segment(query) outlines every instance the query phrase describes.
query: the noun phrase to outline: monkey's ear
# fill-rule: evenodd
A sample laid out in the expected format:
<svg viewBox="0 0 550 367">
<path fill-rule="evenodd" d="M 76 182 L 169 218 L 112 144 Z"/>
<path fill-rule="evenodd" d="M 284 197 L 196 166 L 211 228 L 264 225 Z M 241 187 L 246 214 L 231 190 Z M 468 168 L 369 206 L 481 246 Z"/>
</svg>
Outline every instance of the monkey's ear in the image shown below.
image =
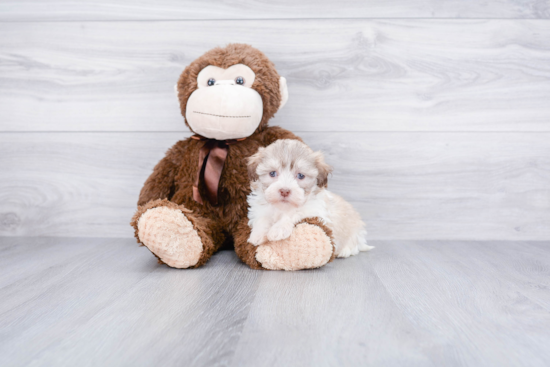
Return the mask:
<svg viewBox="0 0 550 367">
<path fill-rule="evenodd" d="M 314 153 L 316 167 L 318 171 L 317 182 L 318 187 L 327 187 L 328 183 L 328 176 L 332 171 L 332 167 L 325 162 L 323 153 L 319 151 Z"/>
<path fill-rule="evenodd" d="M 248 167 L 248 174 L 250 181 L 255 181 L 259 179 L 259 177 L 256 171 L 258 166 L 263 158 L 263 152 L 265 149 L 264 147 L 260 147 L 258 151 L 258 152 L 251 156 L 247 159 Z"/>
<path fill-rule="evenodd" d="M 279 84 L 279 88 L 281 96 L 281 100 L 279 108 L 280 109 L 285 105 L 288 100 L 288 91 L 286 79 L 284 77 L 280 77 Z"/>
<path fill-rule="evenodd" d="M 179 97 L 179 95 L 178 84 L 177 84 L 175 85 L 174 86 L 174 90 L 177 100 L 178 98 L 178 103 L 181 109 L 181 101 Z M 185 120 L 185 115 L 184 118 Z"/>
</svg>

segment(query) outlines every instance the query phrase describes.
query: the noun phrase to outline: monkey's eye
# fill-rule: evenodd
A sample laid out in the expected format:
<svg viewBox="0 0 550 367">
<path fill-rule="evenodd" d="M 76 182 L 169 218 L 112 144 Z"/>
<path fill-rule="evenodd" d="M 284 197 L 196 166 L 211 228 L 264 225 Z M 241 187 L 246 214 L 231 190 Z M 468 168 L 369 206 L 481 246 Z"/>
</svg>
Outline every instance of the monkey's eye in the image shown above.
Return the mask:
<svg viewBox="0 0 550 367">
<path fill-rule="evenodd" d="M 207 83 L 209 87 L 210 86 L 213 86 L 216 82 L 217 81 L 213 78 L 210 78 Z"/>
<path fill-rule="evenodd" d="M 277 172 L 276 171 L 272 171 L 268 174 L 272 177 L 276 177 L 277 176 Z"/>
<path fill-rule="evenodd" d="M 305 178 L 305 175 L 301 174 L 303 173 L 298 173 L 297 176 L 298 179 L 301 180 Z"/>
<path fill-rule="evenodd" d="M 245 81 L 243 77 L 239 76 L 235 79 L 235 83 L 239 85 L 244 85 Z"/>
</svg>

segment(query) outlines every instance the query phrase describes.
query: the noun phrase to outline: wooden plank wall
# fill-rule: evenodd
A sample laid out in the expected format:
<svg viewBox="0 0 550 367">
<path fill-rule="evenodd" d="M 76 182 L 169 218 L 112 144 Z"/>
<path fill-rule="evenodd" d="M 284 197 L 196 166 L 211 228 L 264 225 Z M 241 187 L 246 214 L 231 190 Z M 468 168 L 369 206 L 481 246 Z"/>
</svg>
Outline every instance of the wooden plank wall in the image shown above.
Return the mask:
<svg viewBox="0 0 550 367">
<path fill-rule="evenodd" d="M 335 169 L 329 188 L 351 200 L 366 220 L 371 239 L 467 239 L 537 240 L 550 239 L 550 2 L 501 0 L 485 2 L 463 1 L 306 1 L 262 2 L 145 1 L 137 3 L 121 0 L 64 3 L 58 0 L 41 1 L 4 1 L 0 3 L 0 235 L 128 237 L 133 235 L 129 223 L 141 185 L 166 150 L 179 139 L 190 136 L 179 113 L 173 87 L 183 67 L 210 48 L 232 42 L 249 43 L 265 52 L 289 82 L 290 101 L 271 122 L 296 132 L 315 149 L 322 149 Z"/>
</svg>

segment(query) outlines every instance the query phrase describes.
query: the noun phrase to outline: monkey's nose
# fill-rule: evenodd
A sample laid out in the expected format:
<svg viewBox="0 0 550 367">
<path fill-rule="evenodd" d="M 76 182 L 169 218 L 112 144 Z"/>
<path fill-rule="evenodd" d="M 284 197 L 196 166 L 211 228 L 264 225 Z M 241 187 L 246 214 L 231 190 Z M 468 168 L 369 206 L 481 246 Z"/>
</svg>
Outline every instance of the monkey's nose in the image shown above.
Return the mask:
<svg viewBox="0 0 550 367">
<path fill-rule="evenodd" d="M 280 189 L 280 193 L 282 197 L 286 197 L 285 198 L 289 196 L 291 191 L 290 189 Z"/>
<path fill-rule="evenodd" d="M 235 85 L 235 81 L 233 80 L 217 80 L 214 85 Z"/>
</svg>

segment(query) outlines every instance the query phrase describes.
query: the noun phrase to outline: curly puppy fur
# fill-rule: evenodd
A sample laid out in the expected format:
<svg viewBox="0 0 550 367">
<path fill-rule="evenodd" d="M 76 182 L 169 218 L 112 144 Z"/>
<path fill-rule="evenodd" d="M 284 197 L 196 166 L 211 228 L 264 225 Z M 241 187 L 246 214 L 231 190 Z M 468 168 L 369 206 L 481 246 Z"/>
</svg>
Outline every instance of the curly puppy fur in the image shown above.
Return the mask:
<svg viewBox="0 0 550 367">
<path fill-rule="evenodd" d="M 249 158 L 249 175 L 253 181 L 251 185 L 252 191 L 248 198 L 249 206 L 249 224 L 252 229 L 249 242 L 259 246 L 265 241 L 276 241 L 288 238 L 297 230 L 296 223 L 305 218 L 316 217 L 321 218 L 332 231 L 337 257 L 348 257 L 372 249 L 366 242 L 366 232 L 365 225 L 359 214 L 352 205 L 339 196 L 326 190 L 327 175 L 333 170 L 325 161 L 322 152 L 315 152 L 305 144 L 296 140 L 280 139 L 266 148 L 261 148 L 256 154 Z"/>
</svg>

